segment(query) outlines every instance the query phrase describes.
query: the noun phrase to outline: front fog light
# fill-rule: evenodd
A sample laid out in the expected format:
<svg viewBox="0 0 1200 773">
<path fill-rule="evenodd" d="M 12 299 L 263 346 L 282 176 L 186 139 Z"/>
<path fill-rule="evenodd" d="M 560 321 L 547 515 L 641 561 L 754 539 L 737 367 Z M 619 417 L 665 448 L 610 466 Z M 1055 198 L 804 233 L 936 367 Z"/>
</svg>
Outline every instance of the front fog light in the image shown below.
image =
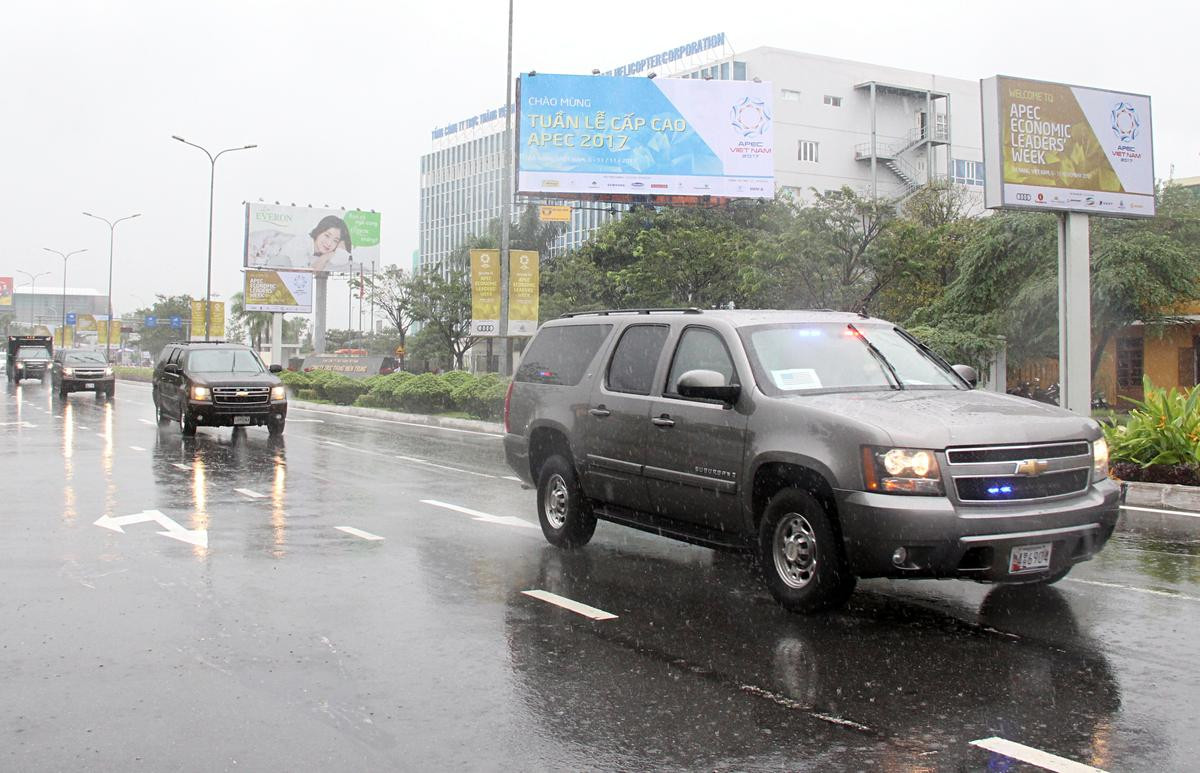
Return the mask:
<svg viewBox="0 0 1200 773">
<path fill-rule="evenodd" d="M 1093 480 L 1097 481 L 1108 477 L 1109 455 L 1109 451 L 1107 442 L 1105 438 L 1101 437 L 1093 442 L 1093 457 L 1094 463 L 1093 476 Z"/>
<path fill-rule="evenodd" d="M 933 450 L 921 449 L 863 447 L 863 467 L 866 490 L 882 493 L 940 496 L 944 494 L 937 460 Z"/>
<path fill-rule="evenodd" d="M 286 399 L 286 387 L 282 385 L 278 386 L 273 386 L 271 390 L 271 400 L 281 401 Z"/>
</svg>

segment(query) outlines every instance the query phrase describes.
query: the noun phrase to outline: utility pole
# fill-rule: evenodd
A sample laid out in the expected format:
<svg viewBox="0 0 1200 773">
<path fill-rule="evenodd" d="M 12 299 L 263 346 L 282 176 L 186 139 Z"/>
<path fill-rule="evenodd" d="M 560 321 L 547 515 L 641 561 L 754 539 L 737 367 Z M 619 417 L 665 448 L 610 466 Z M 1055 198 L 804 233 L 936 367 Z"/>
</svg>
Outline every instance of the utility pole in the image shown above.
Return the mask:
<svg viewBox="0 0 1200 773">
<path fill-rule="evenodd" d="M 60 346 L 65 348 L 66 344 L 65 334 L 66 322 L 66 294 L 67 272 L 67 262 L 70 256 L 88 251 L 86 249 L 76 250 L 68 253 L 64 253 L 59 251 L 44 247 L 43 249 L 59 256 L 63 258 L 64 267 L 63 272 L 62 303 L 62 325 L 60 335 Z"/>
<path fill-rule="evenodd" d="M 35 274 L 21 270 L 16 272 L 29 277 L 31 286 L 30 317 L 30 330 L 31 334 L 34 326 L 34 307 L 36 300 L 36 281 L 38 277 L 50 275 L 52 272 L 48 271 Z"/>
<path fill-rule="evenodd" d="M 112 291 L 113 259 L 113 247 L 115 226 L 122 221 L 139 217 L 141 213 L 137 213 L 111 221 L 88 212 L 82 212 L 84 216 L 90 217 L 106 223 L 110 229 L 109 262 L 107 303 L 107 312 L 108 320 L 106 330 L 106 360 L 111 363 L 111 345 L 113 318 Z"/>
<path fill-rule="evenodd" d="M 510 241 L 510 225 L 512 213 L 512 163 L 513 159 L 512 144 L 512 57 L 513 25 L 513 0 L 509 0 L 508 9 L 507 65 L 506 74 L 505 126 L 503 144 L 504 159 L 502 179 L 500 260 L 500 296 L 501 302 L 498 334 L 502 341 L 502 361 L 500 371 L 503 376 L 508 377 L 512 375 L 512 341 L 508 337 L 509 300 L 508 296 Z"/>
</svg>

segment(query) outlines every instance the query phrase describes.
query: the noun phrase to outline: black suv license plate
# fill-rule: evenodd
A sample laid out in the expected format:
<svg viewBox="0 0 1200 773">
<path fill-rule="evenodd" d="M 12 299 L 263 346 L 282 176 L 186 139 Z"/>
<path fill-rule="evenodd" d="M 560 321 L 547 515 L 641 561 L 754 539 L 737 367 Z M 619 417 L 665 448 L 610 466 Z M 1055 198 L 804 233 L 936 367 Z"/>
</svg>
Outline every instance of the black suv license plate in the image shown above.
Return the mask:
<svg viewBox="0 0 1200 773">
<path fill-rule="evenodd" d="M 241 426 L 248 425 L 252 422 L 249 416 L 234 416 L 233 422 L 235 426 Z"/>
</svg>

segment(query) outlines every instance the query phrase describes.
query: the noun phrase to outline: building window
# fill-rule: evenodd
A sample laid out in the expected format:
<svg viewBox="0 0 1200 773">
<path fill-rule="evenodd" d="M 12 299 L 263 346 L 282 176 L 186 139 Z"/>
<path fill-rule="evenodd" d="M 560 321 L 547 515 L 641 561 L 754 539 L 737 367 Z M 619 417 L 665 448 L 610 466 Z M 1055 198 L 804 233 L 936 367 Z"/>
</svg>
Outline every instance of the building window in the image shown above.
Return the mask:
<svg viewBox="0 0 1200 773">
<path fill-rule="evenodd" d="M 817 163 L 819 161 L 818 154 L 819 143 L 815 141 L 801 140 L 798 147 L 798 161 Z"/>
<path fill-rule="evenodd" d="M 800 101 L 801 96 L 801 92 L 797 90 L 787 89 L 781 89 L 781 101 Z"/>
<path fill-rule="evenodd" d="M 842 103 L 842 98 L 837 96 L 824 95 L 823 99 L 823 103 L 828 106 L 840 107 Z"/>
<path fill-rule="evenodd" d="M 1118 338 L 1117 347 L 1117 378 L 1118 386 L 1124 388 L 1136 388 L 1142 386 L 1143 366 L 1143 339 L 1139 337 Z"/>
<path fill-rule="evenodd" d="M 728 62 L 724 62 L 720 64 L 720 80 L 729 80 L 729 74 L 730 74 Z"/>
<path fill-rule="evenodd" d="M 984 186 L 984 162 L 956 159 L 954 161 L 954 182 L 963 185 Z"/>
<path fill-rule="evenodd" d="M 747 79 L 746 66 L 745 62 L 734 61 L 733 66 L 733 79 L 736 80 L 743 81 Z"/>
</svg>

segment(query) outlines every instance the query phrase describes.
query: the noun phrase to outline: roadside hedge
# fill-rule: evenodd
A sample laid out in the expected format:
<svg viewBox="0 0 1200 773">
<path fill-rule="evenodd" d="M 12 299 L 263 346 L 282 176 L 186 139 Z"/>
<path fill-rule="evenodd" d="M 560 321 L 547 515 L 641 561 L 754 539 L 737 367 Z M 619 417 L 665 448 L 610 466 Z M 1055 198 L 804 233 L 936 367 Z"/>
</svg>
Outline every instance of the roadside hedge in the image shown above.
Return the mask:
<svg viewBox="0 0 1200 773">
<path fill-rule="evenodd" d="M 279 375 L 293 395 L 301 399 L 307 394 L 339 404 L 384 409 L 402 412 L 434 414 L 449 412 L 460 412 L 484 420 L 498 420 L 502 417 L 504 396 L 509 382 L 496 374 L 475 375 L 464 371 L 452 371 L 437 375 L 431 373 L 417 374 L 402 372 L 356 379 L 326 371 L 295 372 L 285 371 Z"/>
</svg>

